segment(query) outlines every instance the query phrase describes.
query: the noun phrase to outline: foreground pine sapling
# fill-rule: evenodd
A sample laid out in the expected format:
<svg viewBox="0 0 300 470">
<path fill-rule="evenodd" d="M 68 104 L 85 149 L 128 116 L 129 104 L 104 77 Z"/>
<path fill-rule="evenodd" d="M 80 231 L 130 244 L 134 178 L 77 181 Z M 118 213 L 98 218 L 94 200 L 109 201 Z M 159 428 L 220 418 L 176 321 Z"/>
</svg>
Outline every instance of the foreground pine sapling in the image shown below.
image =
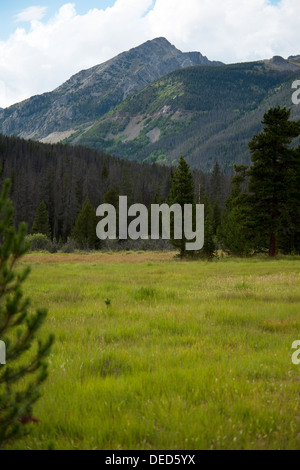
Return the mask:
<svg viewBox="0 0 300 470">
<path fill-rule="evenodd" d="M 43 341 L 35 339 L 37 334 L 44 322 L 47 314 L 46 309 L 39 309 L 34 313 L 29 313 L 30 299 L 24 297 L 22 287 L 30 272 L 30 268 L 20 269 L 17 265 L 22 256 L 30 249 L 26 239 L 26 224 L 21 224 L 17 232 L 13 224 L 13 207 L 8 195 L 10 187 L 10 181 L 5 181 L 0 197 L 0 339 L 6 345 L 6 365 L 0 365 L 0 449 L 6 444 L 24 435 L 26 429 L 25 424 L 37 421 L 32 415 L 33 406 L 40 396 L 41 385 L 47 377 L 47 365 L 46 358 L 49 354 L 55 337 L 51 335 Z"/>
</svg>

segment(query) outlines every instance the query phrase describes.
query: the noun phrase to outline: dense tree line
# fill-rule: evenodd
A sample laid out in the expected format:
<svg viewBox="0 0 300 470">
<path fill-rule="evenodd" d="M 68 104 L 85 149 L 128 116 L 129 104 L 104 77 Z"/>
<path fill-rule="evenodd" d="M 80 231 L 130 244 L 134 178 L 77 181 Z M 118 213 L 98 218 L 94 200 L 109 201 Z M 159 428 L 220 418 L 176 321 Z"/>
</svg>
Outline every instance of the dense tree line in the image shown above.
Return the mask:
<svg viewBox="0 0 300 470">
<path fill-rule="evenodd" d="M 129 204 L 142 203 L 148 207 L 155 201 L 163 202 L 167 200 L 171 188 L 170 167 L 154 164 L 141 164 L 115 158 L 101 152 L 79 146 L 75 147 L 59 144 L 51 145 L 0 135 L 0 165 L 2 169 L 0 180 L 1 185 L 6 178 L 10 178 L 12 183 L 10 195 L 15 208 L 14 220 L 16 225 L 24 221 L 28 224 L 29 231 L 33 233 L 41 232 L 58 241 L 66 242 L 74 233 L 77 219 L 87 200 L 95 210 L 102 202 L 116 201 L 119 195 L 127 195 Z M 230 177 L 225 175 L 217 163 L 213 172 L 208 174 L 198 171 L 193 171 L 193 180 L 196 200 L 208 193 L 211 202 L 216 200 L 221 211 L 230 190 Z"/>
<path fill-rule="evenodd" d="M 66 243 L 70 238 L 82 249 L 96 249 L 102 246 L 95 233 L 97 224 L 96 209 L 100 204 L 106 203 L 114 205 L 118 212 L 118 199 L 120 195 L 128 197 L 128 204 L 141 203 L 150 208 L 151 204 L 169 203 L 190 204 L 202 203 L 205 207 L 205 242 L 201 255 L 211 259 L 218 248 L 236 255 L 250 255 L 257 252 L 265 252 L 274 257 L 278 251 L 285 253 L 300 253 L 300 147 L 296 145 L 300 135 L 300 121 L 291 121 L 289 109 L 277 107 L 271 109 L 264 116 L 262 132 L 254 136 L 249 145 L 253 165 L 249 167 L 243 165 L 235 166 L 236 173 L 231 180 L 216 162 L 210 174 L 192 170 L 182 156 L 176 169 L 156 164 L 137 163 L 115 158 L 92 149 L 62 145 L 48 145 L 16 138 L 0 136 L 0 165 L 2 169 L 1 179 L 10 178 L 12 183 L 11 195 L 15 208 L 15 224 L 26 221 L 32 234 L 41 234 L 59 244 Z M 173 240 L 173 245 L 180 250 L 181 257 L 185 255 L 185 239 L 179 243 Z"/>
</svg>

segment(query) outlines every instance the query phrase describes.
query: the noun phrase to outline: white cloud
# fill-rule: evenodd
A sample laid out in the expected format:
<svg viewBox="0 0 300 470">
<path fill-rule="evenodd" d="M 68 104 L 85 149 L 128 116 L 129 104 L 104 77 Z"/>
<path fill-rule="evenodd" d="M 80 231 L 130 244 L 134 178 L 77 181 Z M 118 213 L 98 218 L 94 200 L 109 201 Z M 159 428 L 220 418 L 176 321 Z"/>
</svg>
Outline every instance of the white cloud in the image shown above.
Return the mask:
<svg viewBox="0 0 300 470">
<path fill-rule="evenodd" d="M 22 11 L 18 14 L 15 17 L 15 21 L 18 22 L 27 22 L 38 21 L 42 19 L 45 15 L 46 13 L 47 7 L 39 6 L 31 6 Z"/>
<path fill-rule="evenodd" d="M 299 26 L 300 10 L 300 0 L 283 0 L 276 6 L 272 6 L 268 0 L 222 0 L 222 2 L 213 2 L 209 0 L 187 0 L 183 2 L 170 0 L 157 0 L 154 8 L 148 15 L 151 30 L 156 36 L 163 33 L 180 48 L 200 50 L 211 58 L 230 62 L 261 59 L 277 54 L 287 56 L 300 51 L 300 30 Z"/>
<path fill-rule="evenodd" d="M 179 48 L 185 51 L 196 50 L 200 51 L 211 59 L 233 62 L 266 58 L 279 54 L 285 56 L 300 53 L 300 0 L 283 0 L 276 6 L 272 6 L 268 0 L 223 0 L 217 3 L 210 0 L 132 0 L 116 0 L 114 6 L 105 10 L 93 9 L 83 15 L 78 15 L 74 4 L 68 2 L 49 20 L 42 20 L 45 13 L 44 7 L 31 7 L 18 14 L 18 21 L 31 21 L 30 32 L 19 27 L 7 41 L 0 41 L 0 106 L 4 107 L 36 94 L 51 90 L 70 77 L 74 73 L 102 62 L 125 50 L 158 36 L 164 36 Z"/>
</svg>

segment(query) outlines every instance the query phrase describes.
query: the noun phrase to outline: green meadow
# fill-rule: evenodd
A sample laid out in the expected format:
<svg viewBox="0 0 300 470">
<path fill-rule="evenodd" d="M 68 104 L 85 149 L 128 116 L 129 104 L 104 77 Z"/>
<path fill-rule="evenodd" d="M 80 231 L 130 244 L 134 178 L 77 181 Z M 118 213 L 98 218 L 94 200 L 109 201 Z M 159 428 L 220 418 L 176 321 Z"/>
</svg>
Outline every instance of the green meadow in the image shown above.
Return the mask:
<svg viewBox="0 0 300 470">
<path fill-rule="evenodd" d="M 34 414 L 41 422 L 32 426 L 29 435 L 13 445 L 13 449 L 49 449 L 178 450 L 215 449 L 300 449 L 300 367 L 292 364 L 292 343 L 300 338 L 300 258 L 269 260 L 260 258 L 247 260 L 227 259 L 213 262 L 173 260 L 174 254 L 144 254 L 115 255 L 31 255 L 23 260 L 32 266 L 32 272 L 26 283 L 26 292 L 32 299 L 33 306 L 44 306 L 50 310 L 43 334 L 54 332 L 56 340 L 49 362 L 49 377 L 43 387 L 43 396 L 35 407 Z"/>
</svg>

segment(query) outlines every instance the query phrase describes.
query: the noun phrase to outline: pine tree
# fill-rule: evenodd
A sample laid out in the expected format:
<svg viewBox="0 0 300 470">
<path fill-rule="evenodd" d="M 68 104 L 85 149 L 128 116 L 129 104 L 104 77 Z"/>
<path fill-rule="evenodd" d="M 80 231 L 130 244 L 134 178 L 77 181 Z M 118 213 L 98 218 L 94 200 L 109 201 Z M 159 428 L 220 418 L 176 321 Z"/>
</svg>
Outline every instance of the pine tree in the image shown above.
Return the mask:
<svg viewBox="0 0 300 470">
<path fill-rule="evenodd" d="M 114 206 L 117 211 L 119 204 L 119 195 L 117 191 L 113 188 L 112 188 L 104 195 L 103 202 L 106 204 L 110 204 Z"/>
<path fill-rule="evenodd" d="M 216 248 L 216 243 L 213 225 L 214 209 L 211 205 L 207 193 L 204 198 L 205 214 L 204 238 L 204 244 L 203 248 L 200 253 L 201 257 L 205 258 L 209 260 L 212 260 L 215 254 Z"/>
<path fill-rule="evenodd" d="M 33 405 L 40 398 L 40 387 L 47 377 L 47 368 L 46 357 L 49 353 L 54 340 L 53 336 L 49 336 L 45 341 L 36 341 L 36 336 L 38 331 L 44 323 L 47 313 L 46 309 L 38 309 L 35 314 L 29 312 L 30 300 L 23 295 L 22 287 L 31 269 L 26 268 L 21 271 L 17 268 L 17 263 L 29 249 L 26 239 L 26 225 L 22 223 L 16 233 L 13 224 L 13 208 L 8 196 L 10 185 L 8 179 L 4 184 L 0 198 L 0 338 L 6 346 L 6 365 L 0 365 L 0 449 L 9 442 L 22 436 L 25 431 L 24 424 L 35 420 L 32 416 Z"/>
<path fill-rule="evenodd" d="M 105 180 L 108 178 L 109 174 L 109 172 L 106 164 L 104 161 L 101 171 L 101 177 L 104 181 Z"/>
<path fill-rule="evenodd" d="M 217 200 L 215 200 L 212 209 L 212 222 L 213 234 L 216 235 L 217 235 L 218 230 L 221 225 L 221 213 Z"/>
<path fill-rule="evenodd" d="M 38 207 L 32 228 L 31 233 L 34 234 L 38 233 L 43 234 L 50 238 L 51 234 L 48 211 L 45 203 L 42 201 Z"/>
<path fill-rule="evenodd" d="M 236 175 L 232 178 L 232 189 L 231 196 L 227 199 L 223 213 L 221 227 L 218 233 L 219 237 L 221 240 L 222 248 L 232 254 L 239 256 L 246 256 L 255 250 L 256 240 L 260 235 L 256 230 L 252 217 L 250 201 L 250 196 L 243 191 L 243 187 L 246 183 L 248 175 L 248 167 L 244 166 L 235 166 Z"/>
<path fill-rule="evenodd" d="M 284 108 L 271 108 L 265 115 L 263 121 L 264 127 L 263 132 L 255 136 L 249 144 L 253 165 L 250 170 L 250 178 L 249 189 L 252 194 L 252 207 L 257 229 L 265 238 L 263 244 L 268 247 L 269 256 L 275 257 L 277 251 L 279 234 L 284 228 L 284 223 L 292 217 L 291 210 L 294 205 L 295 199 L 299 201 L 300 193 L 296 174 L 299 169 L 299 149 L 290 148 L 292 141 L 300 135 L 300 121 L 289 121 L 291 111 Z"/>
<path fill-rule="evenodd" d="M 115 188 L 111 188 L 104 196 L 103 200 L 104 204 L 109 204 L 111 205 L 115 208 L 116 212 L 116 219 L 117 237 L 119 234 L 119 195 Z"/>
<path fill-rule="evenodd" d="M 73 228 L 72 236 L 78 245 L 82 249 L 94 249 L 99 245 L 99 241 L 97 237 L 96 232 L 97 221 L 96 212 L 91 203 L 88 197 L 85 202 L 77 218 L 74 229 Z"/>
<path fill-rule="evenodd" d="M 173 175 L 171 175 L 171 188 L 168 200 L 168 205 L 179 204 L 182 209 L 182 214 L 184 215 L 184 204 L 191 204 L 195 206 L 195 198 L 193 177 L 188 164 L 186 162 L 182 156 L 181 156 L 178 167 Z M 182 218 L 182 240 L 174 240 L 174 226 L 171 235 L 171 244 L 180 250 L 180 257 L 183 258 L 186 252 L 186 241 L 184 234 L 184 216 Z M 171 225 L 174 225 L 174 217 L 171 217 Z"/>
<path fill-rule="evenodd" d="M 128 197 L 128 204 L 131 205 L 134 201 L 134 182 L 132 178 L 132 174 L 128 172 L 128 168 L 124 168 L 122 172 L 121 190 L 121 194 Z"/>
<path fill-rule="evenodd" d="M 201 256 L 208 259 L 208 260 L 212 260 L 214 258 L 216 250 L 216 246 L 212 223 L 210 218 L 206 216 L 205 220 L 204 235 L 204 244 L 203 248 L 201 252 Z"/>
<path fill-rule="evenodd" d="M 222 188 L 222 179 L 221 170 L 220 166 L 218 162 L 216 162 L 211 175 L 210 182 L 210 193 L 211 199 L 215 198 L 217 202 L 219 202 L 221 198 Z"/>
<path fill-rule="evenodd" d="M 289 193 L 288 203 L 282 209 L 282 226 L 278 238 L 278 247 L 286 254 L 292 254 L 290 253 L 299 254 L 300 252 L 300 206 L 299 202 L 300 198 L 300 146 L 292 153 L 293 159 L 292 163 L 286 175 L 286 184 L 289 189 L 288 193 Z"/>
</svg>

